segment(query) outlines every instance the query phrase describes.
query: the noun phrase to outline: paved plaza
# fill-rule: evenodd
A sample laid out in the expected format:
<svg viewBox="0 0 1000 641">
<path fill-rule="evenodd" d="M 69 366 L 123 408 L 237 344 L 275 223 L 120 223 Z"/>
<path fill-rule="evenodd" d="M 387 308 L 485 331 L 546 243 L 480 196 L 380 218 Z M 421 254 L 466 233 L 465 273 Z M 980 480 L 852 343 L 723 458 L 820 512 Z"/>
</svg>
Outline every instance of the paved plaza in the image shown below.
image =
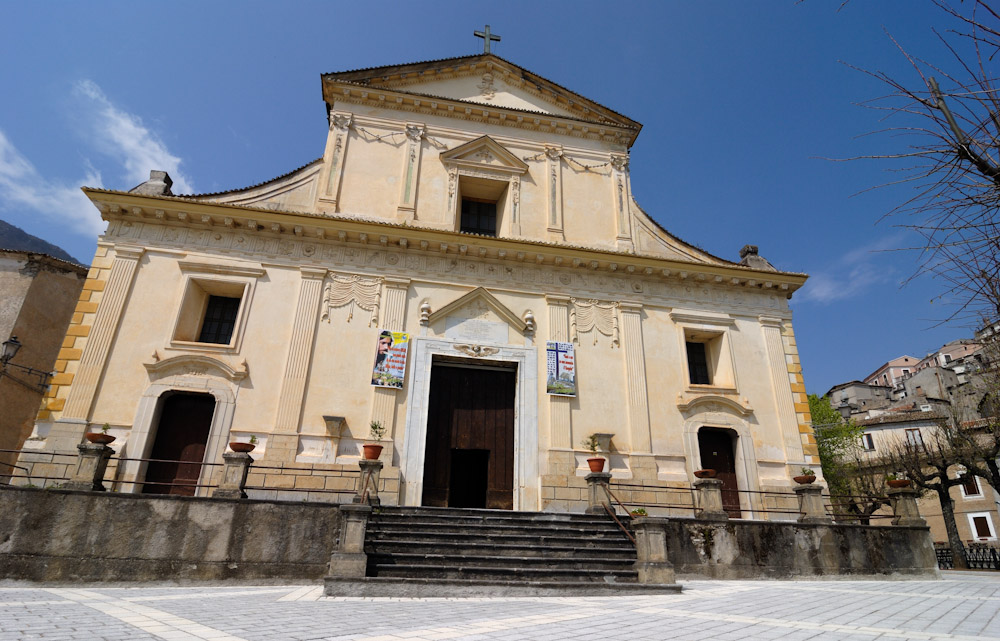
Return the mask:
<svg viewBox="0 0 1000 641">
<path fill-rule="evenodd" d="M 20 586 L 0 588 L 0 641 L 28 639 L 69 640 L 210 640 L 214 641 L 315 640 L 354 641 L 521 639 L 735 640 L 740 639 L 841 639 L 1000 640 L 1000 573 L 945 572 L 941 581 L 685 581 L 682 595 L 555 598 L 388 599 L 325 598 L 319 585 L 297 586 L 138 587 L 128 588 L 80 587 L 41 588 Z"/>
</svg>

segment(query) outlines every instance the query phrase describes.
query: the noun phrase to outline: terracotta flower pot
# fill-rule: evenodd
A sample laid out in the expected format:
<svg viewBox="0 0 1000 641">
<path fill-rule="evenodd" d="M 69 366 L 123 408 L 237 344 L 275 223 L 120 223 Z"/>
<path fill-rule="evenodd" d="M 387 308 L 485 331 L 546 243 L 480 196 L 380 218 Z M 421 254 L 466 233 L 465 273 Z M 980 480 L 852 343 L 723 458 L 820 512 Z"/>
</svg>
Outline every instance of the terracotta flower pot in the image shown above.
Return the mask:
<svg viewBox="0 0 1000 641">
<path fill-rule="evenodd" d="M 716 475 L 716 470 L 708 468 L 704 469 L 695 470 L 694 473 L 695 477 L 700 479 L 707 478 L 714 478 Z"/>
<path fill-rule="evenodd" d="M 377 460 L 379 457 L 383 449 L 383 446 L 378 444 L 363 444 L 364 458 L 368 460 Z"/>
<path fill-rule="evenodd" d="M 230 442 L 229 445 L 233 452 L 242 453 L 249 453 L 255 449 L 255 444 L 251 443 L 241 442 Z"/>
<path fill-rule="evenodd" d="M 793 477 L 794 481 L 799 484 L 809 484 L 813 483 L 816 479 L 816 475 L 801 475 Z"/>
<path fill-rule="evenodd" d="M 901 488 L 908 487 L 912 484 L 910 479 L 895 479 L 893 480 L 888 480 L 887 483 L 891 488 Z"/>
<path fill-rule="evenodd" d="M 587 459 L 588 464 L 591 472 L 594 473 L 598 473 L 603 472 L 604 467 L 605 463 L 605 459 L 601 457 L 592 457 Z"/>
<path fill-rule="evenodd" d="M 85 434 L 85 438 L 91 443 L 107 445 L 116 440 L 116 437 L 112 435 L 102 432 L 91 432 Z"/>
</svg>

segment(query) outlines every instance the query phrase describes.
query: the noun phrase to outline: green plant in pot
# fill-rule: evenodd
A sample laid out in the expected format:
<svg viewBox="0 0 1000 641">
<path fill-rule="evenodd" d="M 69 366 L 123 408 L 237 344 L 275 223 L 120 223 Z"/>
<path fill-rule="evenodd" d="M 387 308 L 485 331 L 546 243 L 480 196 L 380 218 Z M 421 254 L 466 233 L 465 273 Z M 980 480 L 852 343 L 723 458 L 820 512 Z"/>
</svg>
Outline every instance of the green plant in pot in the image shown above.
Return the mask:
<svg viewBox="0 0 1000 641">
<path fill-rule="evenodd" d="M 257 438 L 256 435 L 251 435 L 248 442 L 242 442 L 234 441 L 229 443 L 230 448 L 233 452 L 242 453 L 248 453 L 254 450 L 257 442 Z"/>
<path fill-rule="evenodd" d="M 911 485 L 911 480 L 905 477 L 905 475 L 901 473 L 888 473 L 885 478 L 887 483 L 890 488 L 898 489 L 908 487 Z"/>
<path fill-rule="evenodd" d="M 594 456 L 588 458 L 587 460 L 591 473 L 603 472 L 605 463 L 605 459 L 596 455 L 600 447 L 600 443 L 597 434 L 592 434 L 584 439 L 582 443 L 584 448 L 591 452 Z"/>
<path fill-rule="evenodd" d="M 114 441 L 116 437 L 108 433 L 110 427 L 109 423 L 104 423 L 100 431 L 91 432 L 85 433 L 85 438 L 91 443 L 106 445 Z"/>
<path fill-rule="evenodd" d="M 364 458 L 368 460 L 377 460 L 382 452 L 384 446 L 379 443 L 384 438 L 385 428 L 378 419 L 370 421 L 370 439 L 376 442 L 363 444 Z"/>
<path fill-rule="evenodd" d="M 811 469 L 806 467 L 802 467 L 800 471 L 800 475 L 794 476 L 793 479 L 796 483 L 801 484 L 809 484 L 813 483 L 816 479 L 815 472 Z"/>
</svg>

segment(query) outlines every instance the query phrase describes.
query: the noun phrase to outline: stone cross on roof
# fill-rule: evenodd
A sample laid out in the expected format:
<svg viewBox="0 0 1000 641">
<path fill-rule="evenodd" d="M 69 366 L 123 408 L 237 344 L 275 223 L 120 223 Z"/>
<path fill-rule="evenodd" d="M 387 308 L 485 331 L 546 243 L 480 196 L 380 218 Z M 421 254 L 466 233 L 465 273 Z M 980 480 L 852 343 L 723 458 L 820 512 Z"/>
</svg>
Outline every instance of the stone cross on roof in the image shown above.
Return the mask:
<svg viewBox="0 0 1000 641">
<path fill-rule="evenodd" d="M 501 37 L 490 32 L 490 26 L 487 24 L 484 31 L 474 31 L 474 36 L 484 39 L 484 53 L 488 55 L 491 51 L 490 49 L 491 41 L 500 42 Z"/>
</svg>

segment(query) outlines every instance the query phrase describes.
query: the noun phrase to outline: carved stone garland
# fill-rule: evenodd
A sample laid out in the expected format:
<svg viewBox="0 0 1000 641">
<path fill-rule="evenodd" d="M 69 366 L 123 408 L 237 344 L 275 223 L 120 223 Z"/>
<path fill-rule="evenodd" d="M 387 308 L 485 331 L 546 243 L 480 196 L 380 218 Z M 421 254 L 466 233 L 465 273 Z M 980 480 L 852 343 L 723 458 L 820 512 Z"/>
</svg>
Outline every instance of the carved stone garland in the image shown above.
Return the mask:
<svg viewBox="0 0 1000 641">
<path fill-rule="evenodd" d="M 351 308 L 347 321 L 351 322 L 355 306 L 371 313 L 369 326 L 377 325 L 380 299 L 383 278 L 371 279 L 356 275 L 334 275 L 325 288 L 323 303 L 324 309 L 322 319 L 330 323 L 330 310 L 350 304 Z"/>
<path fill-rule="evenodd" d="M 579 334 L 589 332 L 595 329 L 602 334 L 612 338 L 612 347 L 620 346 L 619 333 L 619 323 L 617 311 L 619 303 L 594 300 L 582 301 L 571 297 L 572 306 L 570 310 L 570 326 L 571 340 L 575 343 L 579 343 Z M 595 333 L 594 344 L 597 344 L 597 337 Z"/>
</svg>

